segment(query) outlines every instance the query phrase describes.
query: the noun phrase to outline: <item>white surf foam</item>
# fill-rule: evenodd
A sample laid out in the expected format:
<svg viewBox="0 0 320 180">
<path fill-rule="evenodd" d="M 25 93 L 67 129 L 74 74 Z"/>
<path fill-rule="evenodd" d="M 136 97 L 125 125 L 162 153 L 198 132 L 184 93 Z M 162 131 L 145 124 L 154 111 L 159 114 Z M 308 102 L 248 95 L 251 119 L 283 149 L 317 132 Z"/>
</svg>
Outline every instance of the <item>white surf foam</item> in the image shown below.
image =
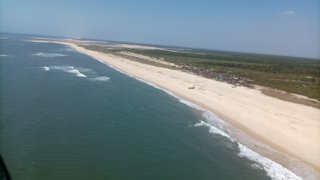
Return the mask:
<svg viewBox="0 0 320 180">
<path fill-rule="evenodd" d="M 72 69 L 65 71 L 72 74 L 74 74 L 78 77 L 87 77 L 87 76 L 83 74 L 77 69 Z"/>
<path fill-rule="evenodd" d="M 111 78 L 104 76 L 99 76 L 101 77 L 90 78 L 90 80 L 97 81 L 107 81 Z"/>
<path fill-rule="evenodd" d="M 0 54 L 0 57 L 8 57 L 8 55 L 2 54 Z"/>
<path fill-rule="evenodd" d="M 45 66 L 41 67 L 45 70 L 43 71 L 50 71 L 50 68 L 47 66 Z"/>
<path fill-rule="evenodd" d="M 238 142 L 239 151 L 240 151 L 238 156 L 247 158 L 256 163 L 256 166 L 254 166 L 265 170 L 270 177 L 275 180 L 301 180 L 303 179 L 299 177 L 292 172 L 281 165 L 276 163 L 273 161 L 265 157 L 264 157 L 248 148 L 245 146 L 239 143 Z"/>
<path fill-rule="evenodd" d="M 257 153 L 245 146 L 240 143 L 236 142 L 238 146 L 239 150 L 239 154 L 237 154 L 241 157 L 244 157 L 254 162 L 253 167 L 259 168 L 265 170 L 268 176 L 275 180 L 302 180 L 301 178 L 296 175 L 291 171 L 279 164 Z M 235 142 L 235 140 L 227 134 L 218 128 L 206 122 L 202 121 L 201 121 L 193 126 L 196 126 L 194 127 L 205 126 L 209 128 L 209 132 L 214 134 L 218 134 L 222 136 L 227 138 L 227 139 L 232 141 Z"/>
<path fill-rule="evenodd" d="M 195 127 L 204 126 L 208 127 L 210 133 L 217 134 L 227 138 L 229 140 L 238 144 L 239 148 L 239 156 L 247 158 L 256 163 L 252 166 L 265 170 L 269 177 L 275 180 L 301 180 L 301 178 L 288 169 L 277 163 L 255 152 L 254 151 L 238 142 L 225 132 L 229 130 L 224 129 L 225 122 L 218 117 L 213 113 L 200 106 L 186 100 L 175 95 L 170 92 L 150 83 L 146 83 L 151 85 L 157 88 L 163 90 L 169 94 L 172 95 L 178 99 L 180 103 L 186 104 L 188 106 L 197 110 L 202 111 L 202 116 L 208 122 L 202 121 L 194 125 Z"/>
<path fill-rule="evenodd" d="M 194 109 L 200 110 L 201 111 L 205 111 L 203 108 L 195 104 L 180 98 L 178 98 L 180 103 L 182 103 Z"/>
<path fill-rule="evenodd" d="M 36 56 L 49 58 L 58 57 L 68 56 L 64 54 L 50 53 L 46 53 L 38 52 L 40 53 L 35 53 L 32 55 Z"/>
<path fill-rule="evenodd" d="M 206 122 L 202 121 L 201 121 L 193 126 L 196 126 L 194 127 L 205 126 L 209 128 L 209 132 L 211 133 L 218 134 L 227 138 L 232 141 L 234 141 L 230 136 L 221 130 L 213 126 Z"/>
<path fill-rule="evenodd" d="M 50 71 L 50 69 L 54 70 L 58 70 L 72 74 L 73 74 L 78 77 L 87 77 L 87 76 L 79 71 L 79 70 L 72 66 L 52 66 L 48 67 L 49 69 Z"/>
<path fill-rule="evenodd" d="M 44 71 L 56 70 L 61 71 L 72 74 L 78 77 L 88 78 L 88 80 L 97 81 L 106 81 L 110 80 L 110 78 L 106 76 L 101 76 L 93 77 L 91 78 L 84 74 L 82 73 L 90 73 L 96 76 L 96 73 L 91 69 L 87 68 L 83 68 L 79 67 L 75 68 L 74 66 L 44 66 L 42 67 Z"/>
<path fill-rule="evenodd" d="M 224 137 L 233 142 L 236 142 L 238 146 L 239 150 L 239 156 L 242 157 L 246 158 L 254 162 L 252 166 L 257 168 L 262 169 L 266 172 L 268 176 L 275 180 L 300 180 L 302 179 L 291 171 L 279 164 L 255 152 L 249 148 L 236 141 L 226 133 L 222 130 L 214 126 L 213 124 L 202 121 L 201 121 L 193 126 L 197 127 L 201 126 L 205 126 L 209 128 L 209 132 L 214 134 L 218 134 Z M 213 116 L 206 116 L 211 113 L 208 113 L 208 114 L 203 117 L 209 118 L 211 118 L 206 120 L 210 121 L 213 122 L 213 121 L 221 123 Z"/>
</svg>

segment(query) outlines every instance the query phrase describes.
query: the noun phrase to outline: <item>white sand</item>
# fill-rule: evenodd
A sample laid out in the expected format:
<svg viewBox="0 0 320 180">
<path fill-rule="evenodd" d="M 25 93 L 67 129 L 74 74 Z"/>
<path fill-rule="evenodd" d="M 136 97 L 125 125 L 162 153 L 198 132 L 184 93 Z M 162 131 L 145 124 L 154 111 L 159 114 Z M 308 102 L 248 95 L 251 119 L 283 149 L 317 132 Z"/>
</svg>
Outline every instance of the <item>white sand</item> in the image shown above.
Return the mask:
<svg viewBox="0 0 320 180">
<path fill-rule="evenodd" d="M 254 137 L 276 149 L 299 159 L 307 163 L 320 170 L 320 110 L 312 107 L 280 100 L 269 96 L 264 95 L 258 90 L 242 87 L 232 88 L 232 85 L 201 77 L 184 72 L 148 65 L 107 54 L 86 49 L 69 42 L 54 42 L 57 43 L 68 45 L 80 52 L 88 55 L 98 60 L 115 67 L 120 70 L 136 77 L 152 83 L 192 102 L 208 109 L 212 111 L 222 119 L 243 130 Z M 195 89 L 188 89 L 193 86 L 195 86 Z M 37 40 L 37 42 L 46 42 Z"/>
<path fill-rule="evenodd" d="M 173 63 L 168 62 L 160 59 L 154 58 L 147 56 L 139 54 L 126 51 L 122 51 L 118 53 L 129 56 L 138 58 L 146 60 L 153 62 L 154 62 L 165 65 L 173 67 L 177 67 L 177 65 Z"/>
</svg>

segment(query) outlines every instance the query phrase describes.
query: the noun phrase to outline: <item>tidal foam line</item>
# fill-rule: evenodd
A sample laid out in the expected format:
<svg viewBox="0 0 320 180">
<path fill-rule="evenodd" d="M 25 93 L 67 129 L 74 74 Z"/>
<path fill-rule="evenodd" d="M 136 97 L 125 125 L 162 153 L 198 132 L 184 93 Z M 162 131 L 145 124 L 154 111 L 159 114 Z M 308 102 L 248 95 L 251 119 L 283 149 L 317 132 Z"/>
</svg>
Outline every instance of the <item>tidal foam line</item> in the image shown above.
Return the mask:
<svg viewBox="0 0 320 180">
<path fill-rule="evenodd" d="M 48 58 L 61 57 L 66 56 L 68 55 L 62 54 L 53 53 L 49 53 L 37 52 L 39 53 L 34 53 L 33 56 L 43 57 Z"/>
</svg>

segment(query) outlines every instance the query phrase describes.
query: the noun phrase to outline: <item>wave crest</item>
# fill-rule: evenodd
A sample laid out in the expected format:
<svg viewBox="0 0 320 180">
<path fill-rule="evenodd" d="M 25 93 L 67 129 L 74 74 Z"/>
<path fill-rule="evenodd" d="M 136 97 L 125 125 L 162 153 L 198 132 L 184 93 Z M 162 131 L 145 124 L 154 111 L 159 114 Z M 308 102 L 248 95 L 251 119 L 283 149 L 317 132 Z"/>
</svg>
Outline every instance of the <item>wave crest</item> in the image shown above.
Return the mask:
<svg viewBox="0 0 320 180">
<path fill-rule="evenodd" d="M 218 134 L 224 137 L 233 142 L 237 143 L 239 150 L 238 156 L 246 158 L 254 162 L 253 166 L 262 169 L 266 171 L 267 175 L 273 179 L 278 180 L 288 180 L 286 179 L 295 180 L 300 180 L 302 179 L 291 171 L 279 164 L 261 155 L 247 147 L 238 142 L 233 138 L 229 136 L 226 132 L 227 131 L 224 127 L 223 129 L 225 123 L 218 117 L 213 113 L 195 104 L 180 98 L 179 97 L 179 102 L 185 104 L 190 107 L 198 110 L 202 111 L 202 115 L 204 119 L 208 122 L 203 121 L 199 121 L 201 122 L 195 124 L 194 127 L 204 126 L 209 128 L 209 132 L 214 134 Z"/>
<path fill-rule="evenodd" d="M 43 71 L 50 71 L 50 68 L 47 66 L 45 66 L 41 67 L 45 70 Z"/>
<path fill-rule="evenodd" d="M 53 66 L 47 67 L 49 66 L 45 66 L 42 68 L 46 71 L 53 70 L 58 70 L 72 74 L 73 74 L 78 77 L 87 77 L 87 76 L 79 71 L 79 70 L 72 66 Z"/>
<path fill-rule="evenodd" d="M 68 56 L 64 54 L 51 53 L 47 53 L 39 52 L 38 53 L 34 53 L 33 56 L 44 57 L 48 58 L 59 57 Z"/>
<path fill-rule="evenodd" d="M 246 158 L 254 162 L 253 167 L 256 167 L 265 170 L 269 177 L 270 177 L 275 180 L 288 180 L 286 179 L 295 180 L 302 180 L 302 179 L 286 168 L 279 164 L 255 152 L 249 148 L 236 141 L 231 137 L 227 134 L 218 128 L 206 122 L 202 121 L 201 121 L 193 126 L 197 127 L 201 126 L 205 126 L 209 128 L 209 132 L 214 134 L 218 134 L 224 137 L 233 142 L 236 142 L 238 146 L 239 150 L 238 156 Z"/>
<path fill-rule="evenodd" d="M 239 143 L 238 144 L 239 152 L 239 156 L 247 158 L 256 163 L 255 166 L 261 169 L 264 169 L 271 178 L 277 180 L 289 180 L 287 179 L 294 180 L 303 180 L 292 172 L 281 165 L 255 152 L 243 145 Z"/>
<path fill-rule="evenodd" d="M 96 81 L 107 81 L 111 78 L 105 76 L 101 76 L 99 77 L 91 78 L 91 80 Z"/>
<path fill-rule="evenodd" d="M 45 71 L 47 71 L 56 70 L 61 71 L 72 74 L 78 77 L 86 78 L 93 81 L 108 81 L 110 78 L 106 76 L 102 76 L 92 77 L 93 78 L 89 77 L 83 73 L 87 73 L 92 74 L 96 76 L 96 73 L 91 69 L 78 67 L 76 68 L 73 66 L 44 66 L 41 68 Z"/>
</svg>

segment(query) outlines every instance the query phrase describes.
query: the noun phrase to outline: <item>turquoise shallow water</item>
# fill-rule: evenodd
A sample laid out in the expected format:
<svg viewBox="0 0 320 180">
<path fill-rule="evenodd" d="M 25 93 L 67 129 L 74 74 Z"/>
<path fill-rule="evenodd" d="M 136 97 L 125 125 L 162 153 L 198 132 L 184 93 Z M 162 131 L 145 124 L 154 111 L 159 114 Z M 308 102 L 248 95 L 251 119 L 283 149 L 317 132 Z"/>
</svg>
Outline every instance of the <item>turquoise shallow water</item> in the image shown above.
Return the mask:
<svg viewBox="0 0 320 180">
<path fill-rule="evenodd" d="M 177 99 L 160 90 L 125 75 L 93 59 L 62 45 L 26 42 L 24 37 L 15 36 L 8 39 L 1 39 L 1 54 L 0 59 L 1 70 L 0 151 L 8 167 L 13 179 L 163 179 L 270 179 L 266 171 L 258 167 L 254 161 L 239 155 L 239 144 L 219 134 L 210 132 L 208 126 L 198 126 L 200 121 L 206 121 L 199 112 L 182 103 Z"/>
</svg>

